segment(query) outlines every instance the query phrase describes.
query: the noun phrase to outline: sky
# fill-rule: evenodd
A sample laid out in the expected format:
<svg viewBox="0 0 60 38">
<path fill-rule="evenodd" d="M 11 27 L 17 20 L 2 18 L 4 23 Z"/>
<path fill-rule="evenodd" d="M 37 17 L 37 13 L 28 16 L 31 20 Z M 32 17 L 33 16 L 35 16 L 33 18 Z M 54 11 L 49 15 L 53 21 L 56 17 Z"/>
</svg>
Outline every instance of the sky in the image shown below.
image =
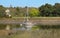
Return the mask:
<svg viewBox="0 0 60 38">
<path fill-rule="evenodd" d="M 23 7 L 27 6 L 30 7 L 38 7 L 47 3 L 50 4 L 54 5 L 56 3 L 60 3 L 60 0 L 0 0 L 0 5 L 2 5 L 6 7 L 10 7 L 8 6 L 12 5 L 12 7 L 18 7 L 16 6 Z"/>
</svg>

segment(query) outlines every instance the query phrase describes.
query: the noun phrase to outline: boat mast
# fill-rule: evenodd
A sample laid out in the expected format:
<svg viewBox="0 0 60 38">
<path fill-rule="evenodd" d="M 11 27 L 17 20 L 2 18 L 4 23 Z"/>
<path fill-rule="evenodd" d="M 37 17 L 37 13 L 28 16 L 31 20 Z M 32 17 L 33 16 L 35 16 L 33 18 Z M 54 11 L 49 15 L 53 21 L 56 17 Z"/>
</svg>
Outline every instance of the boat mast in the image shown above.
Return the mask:
<svg viewBox="0 0 60 38">
<path fill-rule="evenodd" d="M 27 10 L 26 15 L 26 20 L 29 21 L 28 16 L 29 16 L 28 11 L 28 7 L 26 7 Z"/>
</svg>

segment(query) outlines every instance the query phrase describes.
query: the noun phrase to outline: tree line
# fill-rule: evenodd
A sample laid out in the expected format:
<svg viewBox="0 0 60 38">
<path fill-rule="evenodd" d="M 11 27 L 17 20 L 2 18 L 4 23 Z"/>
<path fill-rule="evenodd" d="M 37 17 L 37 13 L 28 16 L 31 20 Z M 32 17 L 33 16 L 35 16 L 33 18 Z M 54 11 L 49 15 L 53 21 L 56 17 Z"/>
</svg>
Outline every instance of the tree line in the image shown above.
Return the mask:
<svg viewBox="0 0 60 38">
<path fill-rule="evenodd" d="M 41 6 L 37 8 L 35 7 L 28 7 L 28 16 L 33 17 L 60 17 L 60 3 L 56 3 L 53 5 L 46 3 L 45 5 L 41 5 Z M 0 5 L 0 17 L 5 17 L 6 16 L 5 13 L 6 15 L 5 10 L 8 9 L 10 10 L 10 15 L 11 13 L 12 17 L 22 17 L 26 16 L 27 9 L 26 11 L 27 8 L 25 7 L 11 7 L 13 6 L 9 7 L 5 7 L 2 5 Z"/>
<path fill-rule="evenodd" d="M 39 12 L 40 12 L 39 16 L 50 17 L 59 17 L 60 15 L 60 3 L 55 3 L 55 5 L 53 5 L 46 3 L 48 4 L 43 5 L 40 7 L 39 8 Z"/>
</svg>

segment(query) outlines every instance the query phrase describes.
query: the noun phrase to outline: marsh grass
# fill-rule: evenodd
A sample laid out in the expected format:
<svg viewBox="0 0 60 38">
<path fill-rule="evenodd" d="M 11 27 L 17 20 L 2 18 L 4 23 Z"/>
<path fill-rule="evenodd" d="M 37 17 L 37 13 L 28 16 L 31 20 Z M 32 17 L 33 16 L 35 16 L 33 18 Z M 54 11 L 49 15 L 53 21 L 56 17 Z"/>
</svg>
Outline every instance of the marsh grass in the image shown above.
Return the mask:
<svg viewBox="0 0 60 38">
<path fill-rule="evenodd" d="M 41 26 L 37 26 L 39 27 L 39 30 L 33 30 L 36 29 L 38 27 L 33 27 L 35 29 L 32 30 L 9 30 L 11 31 L 4 30 L 0 30 L 0 38 L 60 38 L 60 26 L 59 25 L 57 26 L 43 26 L 45 27 Z M 10 33 L 12 34 L 9 34 Z"/>
<path fill-rule="evenodd" d="M 40 29 L 40 30 L 28 31 L 27 30 L 23 31 L 18 31 L 14 34 L 12 36 L 6 37 L 9 38 L 60 38 L 60 29 Z"/>
</svg>

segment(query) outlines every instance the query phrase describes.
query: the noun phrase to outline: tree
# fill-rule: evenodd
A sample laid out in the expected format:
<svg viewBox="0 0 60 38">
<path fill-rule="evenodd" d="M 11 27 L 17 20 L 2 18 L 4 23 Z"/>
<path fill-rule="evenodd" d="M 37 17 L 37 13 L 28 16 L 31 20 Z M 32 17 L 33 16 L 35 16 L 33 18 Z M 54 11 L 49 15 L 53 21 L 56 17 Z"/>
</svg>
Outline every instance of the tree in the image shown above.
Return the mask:
<svg viewBox="0 0 60 38">
<path fill-rule="evenodd" d="M 53 12 L 55 16 L 60 16 L 60 3 L 55 3 L 54 7 L 55 9 Z"/>
<path fill-rule="evenodd" d="M 33 8 L 29 9 L 29 14 L 31 17 L 35 17 L 39 16 L 39 10 L 36 8 Z"/>
<path fill-rule="evenodd" d="M 46 5 L 41 5 L 43 6 L 39 7 L 40 16 L 52 16 L 52 13 L 54 9 L 52 5 L 48 4 L 44 4 Z"/>
<path fill-rule="evenodd" d="M 20 11 L 20 8 L 18 7 L 16 7 L 16 13 L 14 14 L 19 15 Z"/>
<path fill-rule="evenodd" d="M 1 5 L 0 6 L 0 17 L 4 17 L 5 12 L 5 8 Z"/>
</svg>

